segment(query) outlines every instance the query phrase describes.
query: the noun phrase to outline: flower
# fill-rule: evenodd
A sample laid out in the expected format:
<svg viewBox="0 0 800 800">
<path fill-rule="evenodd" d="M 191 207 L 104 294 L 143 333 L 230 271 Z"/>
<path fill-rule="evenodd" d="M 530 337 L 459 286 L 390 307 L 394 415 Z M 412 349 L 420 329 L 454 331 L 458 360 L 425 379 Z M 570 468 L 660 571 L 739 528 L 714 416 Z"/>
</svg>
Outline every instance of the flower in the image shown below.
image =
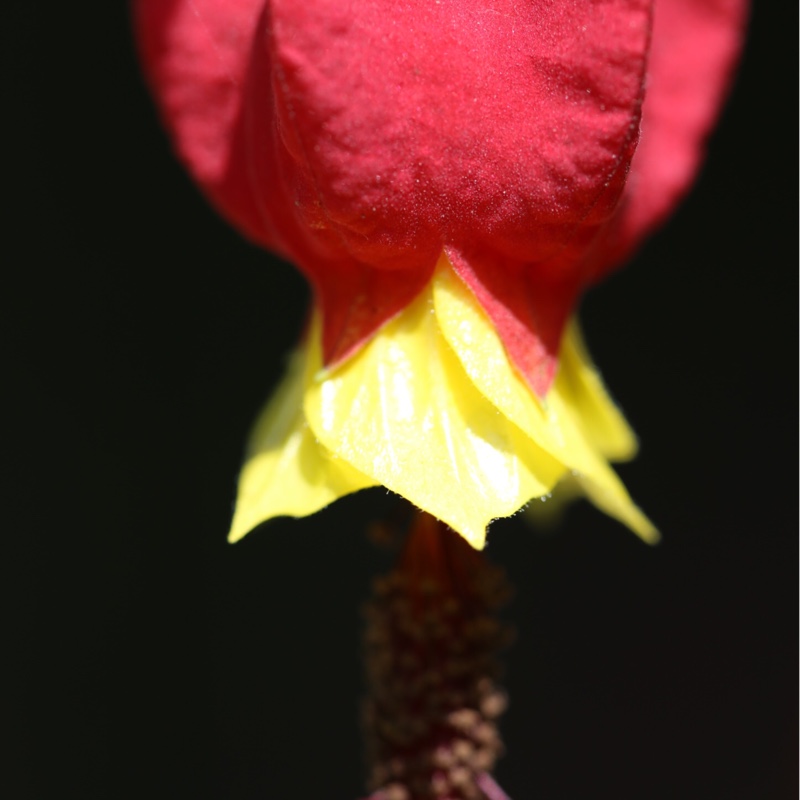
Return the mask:
<svg viewBox="0 0 800 800">
<path fill-rule="evenodd" d="M 574 479 L 592 501 L 651 542 L 657 531 L 631 500 L 607 461 L 632 457 L 636 440 L 605 391 L 583 347 L 573 315 L 583 290 L 620 264 L 674 206 L 691 183 L 740 46 L 746 0 L 528 0 L 306 0 L 138 0 L 135 9 L 142 59 L 178 153 L 213 204 L 249 238 L 295 263 L 310 279 L 315 295 L 313 319 L 287 376 L 256 426 L 240 483 L 232 540 L 273 515 L 308 515 L 346 493 L 381 483 L 445 522 L 481 548 L 489 520 L 514 513 L 533 497 L 546 496 L 564 478 Z"/>
</svg>

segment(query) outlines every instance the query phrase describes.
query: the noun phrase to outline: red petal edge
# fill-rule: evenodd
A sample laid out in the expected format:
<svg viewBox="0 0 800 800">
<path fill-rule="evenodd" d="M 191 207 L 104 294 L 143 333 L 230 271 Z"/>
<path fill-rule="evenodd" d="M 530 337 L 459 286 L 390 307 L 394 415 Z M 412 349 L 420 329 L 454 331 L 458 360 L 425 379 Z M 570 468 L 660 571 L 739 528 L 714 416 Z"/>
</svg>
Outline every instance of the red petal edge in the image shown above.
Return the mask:
<svg viewBox="0 0 800 800">
<path fill-rule="evenodd" d="M 596 280 L 626 260 L 647 235 L 664 222 L 689 189 L 702 162 L 706 140 L 718 116 L 743 44 L 749 8 L 749 0 L 659 0 L 655 5 L 652 41 L 639 145 L 632 161 L 628 182 L 616 217 L 597 243 L 591 270 Z"/>
</svg>

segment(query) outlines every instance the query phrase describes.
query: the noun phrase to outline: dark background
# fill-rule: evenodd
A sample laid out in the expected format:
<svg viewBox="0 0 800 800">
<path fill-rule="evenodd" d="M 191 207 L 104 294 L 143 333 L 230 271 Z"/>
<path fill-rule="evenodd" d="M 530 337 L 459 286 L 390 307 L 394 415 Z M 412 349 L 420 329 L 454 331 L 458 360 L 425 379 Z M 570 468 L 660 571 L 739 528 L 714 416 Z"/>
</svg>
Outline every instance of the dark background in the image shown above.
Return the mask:
<svg viewBox="0 0 800 800">
<path fill-rule="evenodd" d="M 346 500 L 307 520 L 277 520 L 234 547 L 224 543 L 245 430 L 277 378 L 298 331 L 308 294 L 298 274 L 242 241 L 207 207 L 170 154 L 137 71 L 124 3 L 16 3 L 3 6 L 5 256 L 2 326 L 8 498 L 2 507 L 2 585 L 6 592 L 4 722 L 9 726 L 0 795 L 21 798 L 355 798 L 360 797 L 358 606 L 387 558 L 362 535 L 369 520 L 393 504 L 380 489 Z M 669 224 L 624 271 L 588 296 L 582 309 L 588 341 L 609 385 L 644 442 L 639 460 L 620 469 L 633 495 L 661 528 L 665 542 L 653 549 L 585 504 L 574 506 L 555 535 L 536 534 L 519 518 L 494 524 L 487 553 L 508 569 L 518 589 L 511 613 L 520 641 L 509 654 L 507 684 L 513 701 L 504 726 L 509 753 L 497 775 L 514 800 L 796 797 L 797 727 L 795 225 L 795 23 L 757 7 L 741 74 L 696 190 Z"/>
</svg>

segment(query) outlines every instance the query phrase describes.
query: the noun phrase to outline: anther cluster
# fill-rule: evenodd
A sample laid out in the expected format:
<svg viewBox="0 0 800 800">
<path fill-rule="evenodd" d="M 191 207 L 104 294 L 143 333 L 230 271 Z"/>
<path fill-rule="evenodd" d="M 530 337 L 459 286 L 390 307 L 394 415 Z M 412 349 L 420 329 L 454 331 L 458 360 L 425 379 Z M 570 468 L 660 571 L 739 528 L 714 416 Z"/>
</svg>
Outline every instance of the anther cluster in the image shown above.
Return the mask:
<svg viewBox="0 0 800 800">
<path fill-rule="evenodd" d="M 395 571 L 374 580 L 372 597 L 363 610 L 366 618 L 365 653 L 368 692 L 363 711 L 370 785 L 374 800 L 484 800 L 480 786 L 482 774 L 491 772 L 503 749 L 496 722 L 506 705 L 506 697 L 496 684 L 500 671 L 497 653 L 510 642 L 510 629 L 496 617 L 496 610 L 506 601 L 509 591 L 503 574 L 456 535 L 437 523 L 425 521 L 413 530 L 403 558 Z"/>
</svg>

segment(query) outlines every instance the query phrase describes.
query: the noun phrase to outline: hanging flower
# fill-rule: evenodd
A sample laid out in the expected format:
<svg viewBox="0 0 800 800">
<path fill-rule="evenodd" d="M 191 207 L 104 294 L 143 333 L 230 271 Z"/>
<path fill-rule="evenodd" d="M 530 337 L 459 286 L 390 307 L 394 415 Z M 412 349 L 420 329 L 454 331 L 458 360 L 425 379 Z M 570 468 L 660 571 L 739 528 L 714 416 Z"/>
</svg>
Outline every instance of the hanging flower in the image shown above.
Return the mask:
<svg viewBox="0 0 800 800">
<path fill-rule="evenodd" d="M 491 519 L 510 515 L 569 476 L 595 504 L 651 542 L 658 534 L 628 495 L 607 461 L 632 457 L 636 439 L 607 395 L 583 347 L 573 314 L 582 291 L 618 265 L 673 208 L 693 179 L 740 43 L 745 0 L 422 0 L 138 0 L 135 10 L 143 60 L 177 151 L 212 203 L 249 238 L 296 264 L 313 284 L 314 308 L 308 330 L 284 381 L 258 421 L 240 482 L 232 541 L 273 515 L 309 515 L 344 494 L 380 483 L 442 520 L 479 548 Z"/>
</svg>

